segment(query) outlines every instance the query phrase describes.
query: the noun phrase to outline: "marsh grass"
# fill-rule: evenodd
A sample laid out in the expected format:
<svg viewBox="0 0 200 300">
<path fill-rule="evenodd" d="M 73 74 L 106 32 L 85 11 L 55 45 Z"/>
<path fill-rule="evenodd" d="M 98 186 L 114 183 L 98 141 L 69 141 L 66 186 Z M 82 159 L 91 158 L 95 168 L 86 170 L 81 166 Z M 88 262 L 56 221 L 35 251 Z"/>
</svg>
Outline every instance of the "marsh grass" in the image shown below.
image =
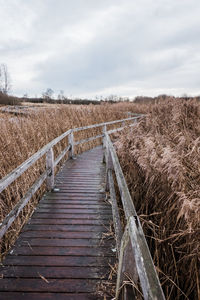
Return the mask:
<svg viewBox="0 0 200 300">
<path fill-rule="evenodd" d="M 120 160 L 133 201 L 141 221 L 162 286 L 167 299 L 200 299 L 199 280 L 200 220 L 200 103 L 194 100 L 186 101 L 177 100 L 175 101 L 169 100 L 153 105 L 149 114 L 132 129 L 127 130 L 120 135 L 115 143 Z"/>
</svg>

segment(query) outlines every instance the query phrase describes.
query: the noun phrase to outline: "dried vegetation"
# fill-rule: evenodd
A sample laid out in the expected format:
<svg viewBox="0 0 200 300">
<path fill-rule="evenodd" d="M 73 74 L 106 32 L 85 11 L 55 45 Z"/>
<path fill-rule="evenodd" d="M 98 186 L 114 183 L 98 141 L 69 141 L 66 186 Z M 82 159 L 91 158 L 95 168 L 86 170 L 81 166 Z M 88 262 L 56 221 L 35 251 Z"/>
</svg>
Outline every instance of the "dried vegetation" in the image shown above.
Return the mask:
<svg viewBox="0 0 200 300">
<path fill-rule="evenodd" d="M 91 105 L 87 106 L 81 105 L 48 105 L 27 108 L 21 115 L 22 108 L 17 116 L 7 113 L 0 113 L 0 127 L 1 131 L 0 140 L 0 178 L 2 178 L 22 163 L 28 158 L 53 139 L 60 135 L 64 132 L 71 128 L 80 127 L 97 123 L 128 117 L 127 112 L 133 112 L 138 113 L 146 111 L 146 106 L 126 103 L 119 104 Z M 0 216 L 1 222 L 35 181 L 44 170 L 45 166 L 45 156 L 39 160 L 3 192 L 0 196 Z M 45 184 L 24 209 L 5 235 L 1 242 L 1 255 L 5 254 L 10 247 L 14 243 L 19 232 L 34 210 L 35 206 L 45 189 Z M 101 134 L 102 129 L 96 129 L 79 132 L 75 134 L 75 140 L 83 139 L 94 135 Z M 99 144 L 100 139 L 86 144 L 81 145 L 75 149 L 77 154 Z M 56 158 L 68 143 L 67 138 L 66 138 L 54 147 L 54 154 Z"/>
<path fill-rule="evenodd" d="M 152 105 L 150 113 L 133 128 L 120 135 L 115 143 L 123 170 L 137 211 L 144 229 L 155 265 L 159 274 L 162 286 L 167 299 L 200 299 L 199 279 L 200 221 L 200 102 L 193 100 L 186 101 L 176 99 L 168 100 Z"/>
</svg>

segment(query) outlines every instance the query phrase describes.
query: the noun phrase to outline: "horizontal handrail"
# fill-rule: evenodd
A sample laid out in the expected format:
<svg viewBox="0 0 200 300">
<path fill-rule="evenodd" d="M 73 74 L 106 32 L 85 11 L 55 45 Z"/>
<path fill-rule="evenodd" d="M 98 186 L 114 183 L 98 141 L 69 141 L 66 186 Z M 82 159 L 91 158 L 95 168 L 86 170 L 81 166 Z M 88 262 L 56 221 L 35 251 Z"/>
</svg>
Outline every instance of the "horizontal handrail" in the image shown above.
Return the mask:
<svg viewBox="0 0 200 300">
<path fill-rule="evenodd" d="M 0 193 L 6 188 L 15 180 L 20 176 L 31 166 L 40 158 L 49 150 L 55 145 L 59 142 L 65 137 L 69 135 L 71 133 L 71 129 L 67 131 L 60 136 L 56 138 L 46 145 L 33 155 L 24 162 L 19 166 L 3 178 L 0 181 Z"/>
<path fill-rule="evenodd" d="M 119 245 L 119 237 L 116 236 L 117 246 L 119 253 L 119 263 L 117 280 L 116 299 L 119 298 L 120 289 L 123 279 L 123 273 L 126 272 L 127 264 L 130 264 L 130 261 L 127 261 L 123 258 L 127 255 L 126 252 L 128 248 L 128 241 L 130 240 L 132 247 L 131 249 L 137 272 L 135 275 L 139 276 L 141 286 L 145 300 L 154 299 L 164 300 L 165 298 L 151 256 L 143 231 L 140 221 L 135 209 L 124 175 L 120 165 L 118 157 L 109 135 L 109 130 L 105 135 L 106 160 L 107 166 L 107 180 L 112 194 L 115 194 L 113 190 L 112 175 L 113 170 L 115 173 L 120 194 L 127 225 L 122 238 L 118 207 L 115 200 L 113 215 L 114 225 L 117 235 L 120 234 L 121 248 Z"/>
<path fill-rule="evenodd" d="M 105 126 L 119 123 L 123 122 L 140 118 L 144 116 L 144 115 L 141 114 L 140 116 L 131 117 L 119 120 L 118 120 L 107 122 L 91 125 L 77 128 L 74 128 L 73 131 L 75 132 L 83 130 L 85 130 L 93 128 Z"/>
</svg>

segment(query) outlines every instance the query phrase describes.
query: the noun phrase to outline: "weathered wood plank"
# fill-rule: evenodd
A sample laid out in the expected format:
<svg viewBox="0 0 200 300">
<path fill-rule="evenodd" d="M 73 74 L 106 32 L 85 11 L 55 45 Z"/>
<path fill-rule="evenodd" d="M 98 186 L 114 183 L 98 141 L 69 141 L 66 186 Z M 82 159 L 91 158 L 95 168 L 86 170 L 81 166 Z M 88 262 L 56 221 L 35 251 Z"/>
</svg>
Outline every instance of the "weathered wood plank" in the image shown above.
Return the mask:
<svg viewBox="0 0 200 300">
<path fill-rule="evenodd" d="M 70 239 L 74 238 L 74 239 L 78 238 L 85 239 L 83 238 L 89 239 L 95 238 L 93 239 L 99 239 L 103 237 L 102 233 L 98 232 L 86 232 L 82 231 L 72 232 L 61 232 L 57 231 L 55 237 L 55 232 L 49 231 L 24 231 L 26 232 L 22 232 L 21 235 L 24 238 L 52 238 L 52 239 L 56 237 L 56 238 L 65 239 Z"/>
<path fill-rule="evenodd" d="M 97 205 L 105 205 L 107 206 L 111 204 L 107 204 L 105 201 L 97 200 L 73 200 L 57 199 L 45 199 L 41 201 L 38 203 L 43 204 L 60 204 L 82 205 L 90 207 L 90 206 Z"/>
<path fill-rule="evenodd" d="M 112 240 L 108 240 L 99 238 L 98 239 L 90 238 L 76 238 L 67 239 L 51 238 L 40 238 L 34 237 L 36 238 L 19 238 L 16 243 L 15 246 L 28 246 L 33 247 L 31 246 L 36 246 L 55 247 L 53 246 L 60 247 L 87 247 L 91 247 L 96 246 L 101 247 L 114 245 L 116 243 Z"/>
<path fill-rule="evenodd" d="M 106 231 L 106 227 L 101 225 L 62 225 L 48 225 L 42 224 L 44 225 L 30 224 L 32 225 L 27 224 L 23 231 L 55 231 L 53 232 L 58 231 L 62 232 L 65 231 L 69 232 L 78 231 L 83 231 L 90 232 L 94 231 L 99 232 L 104 232 Z"/>
<path fill-rule="evenodd" d="M 92 300 L 92 299 L 96 300 L 97 298 L 97 296 L 90 293 L 80 293 L 76 294 L 66 293 L 47 293 L 43 292 L 43 293 L 19 292 L 1 292 L 0 294 L 1 296 L 1 300 L 39 300 L 37 299 L 44 300 L 88 300 Z"/>
<path fill-rule="evenodd" d="M 97 291 L 96 290 L 97 284 L 99 283 L 99 279 L 48 279 L 48 283 L 44 280 L 40 279 L 28 279 L 24 278 L 22 279 L 6 278 L 0 280 L 0 291 L 8 291 L 6 290 L 17 292 L 15 291 L 26 292 L 56 292 L 81 293 L 85 292 L 89 293 Z"/>
<path fill-rule="evenodd" d="M 66 213 L 71 214 L 98 214 L 102 215 L 107 214 L 112 214 L 112 212 L 108 209 L 106 210 L 105 208 L 104 210 L 100 209 L 92 209 L 88 208 L 82 209 L 53 209 L 55 208 L 50 209 L 50 208 L 48 209 L 41 208 L 36 210 L 36 211 L 42 213 L 49 213 L 62 214 Z"/>
<path fill-rule="evenodd" d="M 5 267 L 9 265 L 14 266 L 66 266 L 70 267 L 71 266 L 76 267 L 74 266 L 81 267 L 87 266 L 96 267 L 101 267 L 108 266 L 109 262 L 111 264 L 116 260 L 112 257 L 94 257 L 86 256 L 84 260 L 82 256 L 65 256 L 67 257 L 59 256 L 14 256 L 8 255 L 10 256 L 7 256 L 4 262 Z"/>
<path fill-rule="evenodd" d="M 43 267 L 37 266 L 29 266 L 28 268 L 25 266 L 13 266 L 12 268 L 8 267 L 4 267 L 1 272 L 1 278 L 36 278 L 40 278 L 41 274 L 45 279 L 52 278 L 63 278 L 70 279 L 74 278 L 87 279 L 92 279 L 105 278 L 109 272 L 109 266 L 105 267 L 51 267 L 47 266 Z"/>
<path fill-rule="evenodd" d="M 73 215 L 70 213 L 64 213 L 66 214 L 60 213 L 59 214 L 53 213 L 42 213 L 38 211 L 37 213 L 36 211 L 32 217 L 32 219 L 38 218 L 43 219 L 50 219 L 48 218 L 55 219 L 67 219 L 74 220 L 78 219 L 82 220 L 86 219 L 91 220 L 111 220 L 112 218 L 111 212 L 109 212 L 106 214 L 100 214 L 102 215 L 96 214 L 84 214 L 86 213 L 78 214 L 78 213 Z"/>
<path fill-rule="evenodd" d="M 97 220 L 91 219 L 54 219 L 39 219 L 33 218 L 35 219 L 30 219 L 32 220 L 28 223 L 31 224 L 35 224 L 42 225 L 40 224 L 57 225 L 104 225 L 108 226 L 109 225 L 111 221 L 110 220 L 106 220 L 96 219 Z"/>
<path fill-rule="evenodd" d="M 40 205 L 39 203 L 38 209 L 40 208 L 44 208 L 44 209 L 48 208 L 57 209 L 89 209 L 109 209 L 110 211 L 110 207 L 107 205 L 103 203 L 101 204 L 92 204 L 88 205 L 82 204 L 70 204 L 64 203 L 60 204 L 56 203 L 44 204 L 46 203 L 41 203 Z"/>
<path fill-rule="evenodd" d="M 64 257 L 71 256 L 81 256 L 86 257 L 84 256 L 97 257 L 103 257 L 114 256 L 114 254 L 110 248 L 108 249 L 105 247 L 98 247 L 100 246 L 94 247 L 83 247 L 85 246 L 77 247 L 71 247 L 73 246 L 67 247 L 68 246 L 62 247 L 55 247 L 57 246 L 52 247 L 28 246 L 23 246 L 19 247 L 15 247 L 13 250 L 12 255 L 21 255 L 32 256 L 36 255 L 45 256 L 66 256 Z"/>
</svg>

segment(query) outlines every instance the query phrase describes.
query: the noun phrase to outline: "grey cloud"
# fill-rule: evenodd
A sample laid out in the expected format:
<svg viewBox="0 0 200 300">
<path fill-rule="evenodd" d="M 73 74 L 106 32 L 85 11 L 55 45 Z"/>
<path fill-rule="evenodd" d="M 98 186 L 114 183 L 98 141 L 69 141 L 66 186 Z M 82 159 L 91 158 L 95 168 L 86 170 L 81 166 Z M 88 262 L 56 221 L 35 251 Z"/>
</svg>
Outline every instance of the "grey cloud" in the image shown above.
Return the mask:
<svg viewBox="0 0 200 300">
<path fill-rule="evenodd" d="M 116 89 L 122 95 L 126 89 L 131 93 L 129 85 L 133 86 L 133 97 L 137 86 L 145 95 L 147 91 L 155 94 L 161 90 L 169 91 L 173 90 L 182 93 L 187 91 L 196 93 L 200 88 L 198 79 L 200 74 L 200 58 L 199 54 L 200 46 L 199 37 L 200 29 L 200 21 L 198 16 L 200 11 L 200 4 L 198 0 L 167 0 L 159 1 L 147 0 L 127 1 L 111 0 L 96 1 L 90 0 L 78 0 L 73 2 L 68 0 L 53 1 L 55 0 L 31 1 L 20 0 L 22 7 L 32 17 L 30 25 L 27 15 L 27 29 L 24 33 L 20 26 L 21 34 L 2 42 L 0 37 L 0 55 L 8 60 L 3 62 L 10 64 L 16 63 L 14 71 L 21 62 L 23 71 L 30 67 L 33 85 L 29 84 L 29 93 L 34 95 L 49 87 L 55 90 L 64 89 L 68 94 L 89 95 L 103 91 L 111 90 L 114 94 Z M 26 93 L 22 80 L 21 82 L 13 82 L 14 92 L 19 93 Z M 7 10 L 11 9 L 11 4 L 16 1 L 7 0 L 8 5 Z M 16 81 L 19 70 L 13 75 Z"/>
</svg>

